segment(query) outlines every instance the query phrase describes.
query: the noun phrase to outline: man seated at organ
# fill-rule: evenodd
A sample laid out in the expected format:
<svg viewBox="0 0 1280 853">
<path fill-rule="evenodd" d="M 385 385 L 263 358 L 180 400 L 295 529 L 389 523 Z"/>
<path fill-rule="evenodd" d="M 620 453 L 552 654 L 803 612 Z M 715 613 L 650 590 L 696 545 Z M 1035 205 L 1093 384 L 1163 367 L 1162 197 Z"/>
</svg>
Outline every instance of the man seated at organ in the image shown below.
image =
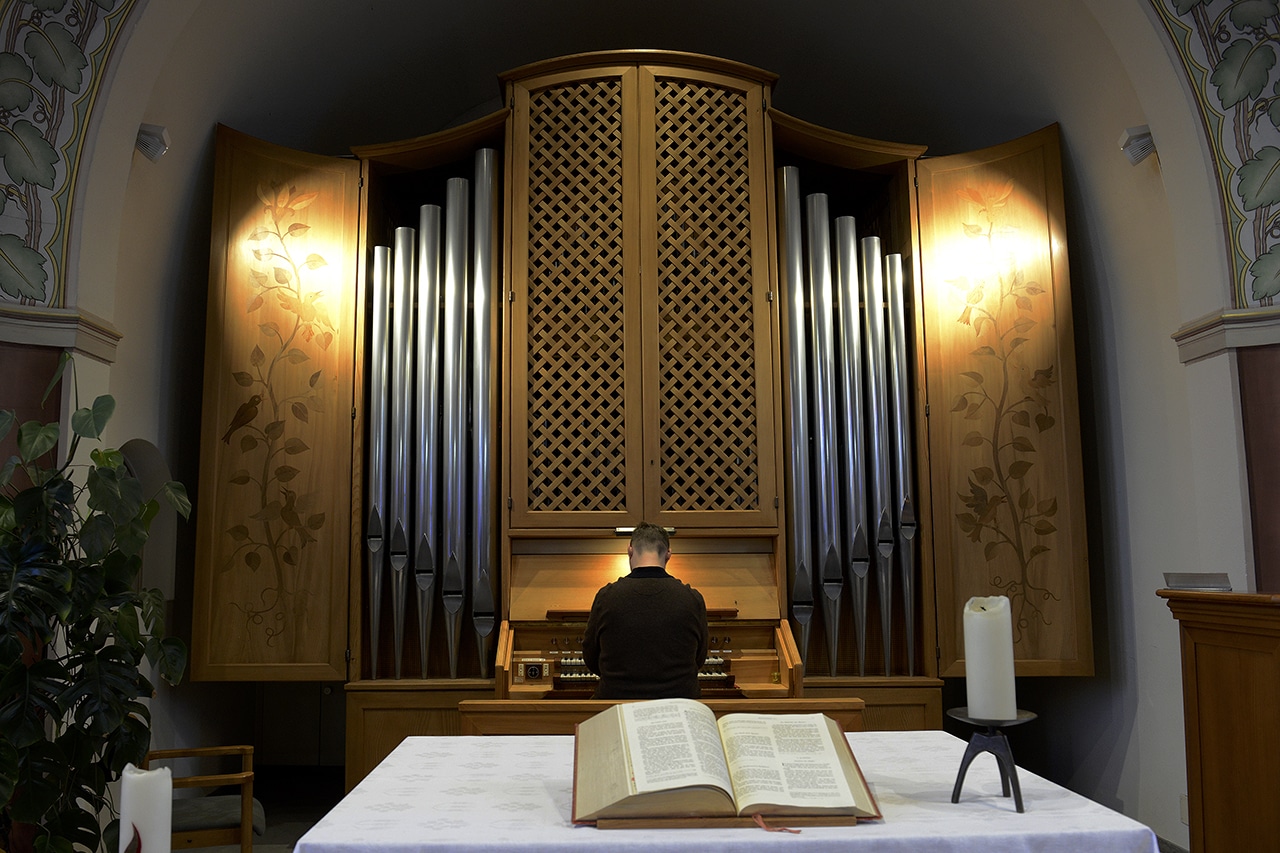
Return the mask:
<svg viewBox="0 0 1280 853">
<path fill-rule="evenodd" d="M 635 528 L 628 546 L 629 574 L 601 588 L 594 598 L 583 641 L 583 657 L 588 668 L 600 678 L 594 697 L 602 699 L 698 698 L 701 692 L 697 675 L 708 653 L 709 637 L 705 600 L 696 589 L 665 572 L 671 553 L 668 535 L 663 528 L 643 521 Z"/>
</svg>

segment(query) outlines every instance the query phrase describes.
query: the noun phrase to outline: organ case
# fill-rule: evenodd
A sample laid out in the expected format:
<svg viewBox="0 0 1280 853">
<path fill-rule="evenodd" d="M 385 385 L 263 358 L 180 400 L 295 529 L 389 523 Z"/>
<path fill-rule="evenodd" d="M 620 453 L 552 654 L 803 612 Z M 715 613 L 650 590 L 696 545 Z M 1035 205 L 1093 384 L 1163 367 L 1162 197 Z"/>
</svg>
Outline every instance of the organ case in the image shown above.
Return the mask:
<svg viewBox="0 0 1280 853">
<path fill-rule="evenodd" d="M 990 588 L 989 569 L 1004 557 L 974 539 L 963 472 L 987 476 L 937 419 L 968 418 L 953 408 L 975 371 L 947 364 L 936 343 L 964 323 L 963 305 L 948 314 L 946 273 L 928 265 L 944 225 L 964 237 L 975 208 L 962 208 L 945 221 L 921 209 L 916 180 L 922 148 L 850 137 L 786 116 L 770 106 L 773 75 L 734 62 L 671 52 L 622 51 L 556 59 L 503 75 L 508 107 L 476 122 L 417 139 L 359 148 L 360 199 L 333 224 L 286 196 L 314 240 L 359 232 L 359 247 L 340 254 L 357 279 L 355 295 L 333 319 L 353 346 L 349 366 L 331 370 L 342 398 L 270 426 L 273 439 L 286 444 L 318 426 L 353 441 L 325 442 L 326 456 L 350 457 L 352 481 L 299 497 L 334 501 L 323 531 L 350 526 L 350 549 L 300 548 L 289 554 L 318 588 L 348 590 L 346 609 L 300 597 L 261 642 L 250 636 L 192 638 L 198 678 L 348 679 L 348 779 L 357 780 L 379 758 L 377 745 L 395 734 L 454 732 L 457 699 L 538 693 L 527 681 L 517 689 L 512 666 L 562 649 L 599 586 L 622 572 L 625 547 L 612 530 L 646 519 L 677 528 L 672 572 L 703 590 L 722 636 L 732 639 L 734 680 L 760 695 L 857 696 L 866 699 L 868 728 L 935 726 L 941 723 L 940 649 L 948 675 L 959 674 L 954 619 L 961 591 Z M 365 571 L 369 268 L 373 244 L 390 242 L 393 227 L 414 223 L 423 188 L 464 169 L 478 146 L 501 150 L 499 312 L 488 358 L 499 379 L 497 464 L 486 503 L 497 517 L 497 655 L 487 659 L 473 630 L 462 631 L 457 677 L 449 677 L 442 619 L 434 619 L 427 665 L 411 628 L 400 643 L 405 676 L 395 678 L 391 618 L 373 635 L 370 615 L 391 610 L 390 592 L 372 598 Z M 798 166 L 803 193 L 827 193 L 834 216 L 845 210 L 903 260 L 911 397 L 906 423 L 914 453 L 915 585 L 910 615 L 869 607 L 865 674 L 860 674 L 846 570 L 838 587 L 818 573 L 796 585 L 791 452 L 799 442 L 786 419 L 795 405 L 788 369 L 805 344 L 792 339 L 781 287 L 774 168 Z M 1064 579 L 1050 618 L 1071 631 L 1017 652 L 1041 673 L 1087 671 L 1091 664 L 1080 492 L 1073 484 L 1051 507 L 1037 494 L 1032 511 L 1056 515 L 1030 532 L 1040 571 Z M 1068 457 L 1065 479 L 1078 478 L 1074 375 L 1057 365 L 1035 452 Z M 202 475 L 201 539 L 235 536 L 237 520 L 210 517 L 211 507 L 232 505 L 236 488 Z M 306 626 L 330 652 L 332 676 L 320 676 L 271 637 Z M 243 563 L 198 567 L 197 587 L 237 583 L 257 595 L 262 577 Z M 221 449 L 239 398 L 206 406 L 204 458 Z M 208 356 L 258 318 L 241 311 L 210 325 Z M 232 255 L 244 249 L 216 239 L 211 293 L 223 286 Z M 1072 345 L 1068 313 L 1036 327 L 1066 353 Z M 1055 133 L 1035 179 L 1060 188 Z M 195 623 L 213 625 L 226 601 L 198 599 Z M 987 168 L 977 188 L 999 203 L 1005 179 Z M 1064 274 L 1042 282 L 1063 313 L 1069 306 Z M 1039 457 L 1022 457 L 1018 480 L 1053 469 Z M 307 193 L 314 180 L 300 167 L 281 183 Z M 958 197 L 973 182 L 959 177 L 929 199 Z M 275 203 L 247 192 L 231 206 Z M 835 595 L 843 607 L 819 606 L 819 595 Z M 234 668 L 200 667 L 200 659 L 228 661 Z M 1065 242 L 1052 231 L 1055 260 Z"/>
</svg>

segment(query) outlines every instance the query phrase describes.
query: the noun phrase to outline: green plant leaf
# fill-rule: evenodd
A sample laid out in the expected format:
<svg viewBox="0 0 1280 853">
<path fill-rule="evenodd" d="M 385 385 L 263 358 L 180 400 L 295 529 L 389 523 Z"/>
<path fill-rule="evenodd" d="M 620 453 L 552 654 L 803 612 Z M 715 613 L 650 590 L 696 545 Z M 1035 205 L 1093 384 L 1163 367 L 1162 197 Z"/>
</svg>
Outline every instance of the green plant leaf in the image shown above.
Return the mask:
<svg viewBox="0 0 1280 853">
<path fill-rule="evenodd" d="M 5 740 L 19 749 L 30 747 L 45 740 L 44 723 L 46 716 L 57 716 L 61 711 L 54 697 L 60 693 L 69 679 L 69 673 L 56 661 L 46 658 L 29 665 L 14 667 L 0 683 L 0 695 L 6 697 L 0 708 L 0 731 L 5 732 Z"/>
<path fill-rule="evenodd" d="M 120 549 L 124 554 L 132 556 L 140 556 L 148 538 L 148 523 L 141 518 L 136 518 L 117 528 L 117 542 Z"/>
<path fill-rule="evenodd" d="M 119 728 L 125 716 L 124 703 L 139 695 L 137 681 L 139 677 L 136 661 L 120 646 L 110 645 L 81 660 L 78 677 L 70 683 L 59 697 L 60 706 L 72 711 L 76 722 L 94 734 L 106 736 Z"/>
<path fill-rule="evenodd" d="M 0 440 L 3 440 L 8 434 L 16 421 L 16 411 L 9 409 L 4 410 L 0 410 Z"/>
<path fill-rule="evenodd" d="M 89 469 L 86 479 L 89 495 L 88 506 L 95 510 L 107 513 L 119 528 L 137 519 L 144 511 L 145 502 L 140 481 L 117 468 L 99 467 Z"/>
<path fill-rule="evenodd" d="M 34 90 L 30 84 L 34 74 L 23 57 L 13 52 L 2 52 L 0 56 L 0 109 L 18 112 L 26 109 L 30 104 L 34 96 Z"/>
<path fill-rule="evenodd" d="M 26 463 L 32 463 L 51 451 L 57 445 L 59 434 L 57 423 L 43 424 L 36 421 L 28 421 L 20 426 L 18 436 L 18 448 L 22 461 Z"/>
<path fill-rule="evenodd" d="M 17 782 L 19 771 L 19 752 L 7 738 L 0 738 L 0 810 L 12 799 Z"/>
<path fill-rule="evenodd" d="M 88 59 L 75 41 L 75 35 L 57 21 L 51 21 L 43 27 L 33 26 L 23 43 L 24 50 L 32 60 L 36 73 L 45 84 L 57 85 L 74 93 L 80 92 L 83 80 L 82 70 L 88 65 Z"/>
<path fill-rule="evenodd" d="M 174 686 L 180 683 L 184 675 L 188 656 L 186 646 L 179 638 L 167 637 L 160 641 L 160 656 L 155 662 L 163 680 L 167 683 Z"/>
<path fill-rule="evenodd" d="M 107 515 L 100 513 L 93 513 L 85 521 L 81 528 L 79 542 L 87 560 L 96 562 L 102 560 L 112 547 L 116 532 L 116 526 Z"/>
<path fill-rule="evenodd" d="M 1280 202 L 1280 148 L 1273 146 L 1265 146 L 1257 152 L 1256 156 L 1243 163 L 1237 171 L 1238 178 L 1237 192 L 1242 201 L 1242 206 L 1247 210 L 1253 210 L 1262 206 Z"/>
<path fill-rule="evenodd" d="M 100 438 L 105 427 L 114 413 L 115 407 L 115 399 L 110 395 L 102 395 L 97 397 L 91 407 L 79 409 L 72 414 L 71 421 L 72 429 L 75 434 L 87 439 L 96 439 Z"/>
<path fill-rule="evenodd" d="M 180 481 L 169 481 L 162 486 L 160 494 L 170 506 L 184 518 L 189 518 L 192 506 L 186 488 Z"/>
<path fill-rule="evenodd" d="M 16 300 L 27 298 L 41 304 L 46 298 L 46 285 L 48 274 L 44 267 L 46 260 L 42 254 L 26 246 L 21 238 L 10 234 L 0 234 L 0 290 Z M 4 137 L 0 134 L 0 151 L 2 151 Z"/>
<path fill-rule="evenodd" d="M 1219 100 L 1225 110 L 1248 98 L 1257 98 L 1268 80 L 1270 69 L 1274 66 L 1276 59 L 1274 51 L 1264 43 L 1260 46 L 1244 38 L 1235 41 L 1224 51 L 1209 80 L 1216 87 Z"/>
<path fill-rule="evenodd" d="M 124 640 L 130 645 L 136 645 L 143 642 L 143 637 L 137 609 L 133 606 L 127 605 L 119 608 L 116 612 L 116 635 Z"/>
<path fill-rule="evenodd" d="M 21 781 L 20 793 L 11 805 L 13 820 L 35 823 L 47 820 L 46 815 L 55 805 L 61 792 L 63 779 L 68 765 L 62 752 L 51 742 L 42 740 L 28 748 L 26 756 L 26 769 Z"/>
</svg>

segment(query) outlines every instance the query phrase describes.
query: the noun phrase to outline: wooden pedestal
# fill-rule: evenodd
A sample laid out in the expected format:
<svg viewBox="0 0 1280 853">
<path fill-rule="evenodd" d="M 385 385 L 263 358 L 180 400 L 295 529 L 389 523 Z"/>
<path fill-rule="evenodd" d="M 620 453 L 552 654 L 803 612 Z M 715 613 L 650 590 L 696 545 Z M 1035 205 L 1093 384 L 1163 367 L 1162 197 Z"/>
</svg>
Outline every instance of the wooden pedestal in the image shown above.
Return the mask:
<svg viewBox="0 0 1280 853">
<path fill-rule="evenodd" d="M 1276 842 L 1276 805 L 1280 795 L 1280 643 L 1280 595 L 1159 590 L 1180 625 L 1191 849 L 1195 853 L 1273 849 Z"/>
</svg>

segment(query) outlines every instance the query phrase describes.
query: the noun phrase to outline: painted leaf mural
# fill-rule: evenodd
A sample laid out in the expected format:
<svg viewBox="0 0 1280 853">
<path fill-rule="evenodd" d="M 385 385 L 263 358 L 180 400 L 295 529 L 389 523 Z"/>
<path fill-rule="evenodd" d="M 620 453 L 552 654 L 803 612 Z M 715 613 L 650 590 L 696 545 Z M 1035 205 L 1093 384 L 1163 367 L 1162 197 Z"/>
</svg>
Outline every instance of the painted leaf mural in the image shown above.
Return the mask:
<svg viewBox="0 0 1280 853">
<path fill-rule="evenodd" d="M 1269 73 L 1276 62 L 1275 51 L 1267 44 L 1240 39 L 1235 41 L 1224 51 L 1221 62 L 1217 65 L 1210 79 L 1217 88 L 1218 96 L 1224 107 L 1231 107 L 1248 98 L 1257 98 L 1268 81 Z"/>
<path fill-rule="evenodd" d="M 64 305 L 66 287 L 64 274 L 71 214 L 69 182 L 86 136 L 93 97 L 115 40 L 136 0 L 97 0 L 87 3 L 64 0 L 29 0 L 0 4 L 0 28 L 7 51 L 0 53 L 0 213 L 21 223 L 6 225 L 7 233 L 0 233 L 0 301 L 35 307 Z M 12 245 L 14 240 L 21 242 L 21 252 Z"/>
<path fill-rule="evenodd" d="M 1275 46 L 1280 37 L 1280 4 L 1275 0 L 1242 0 L 1230 3 L 1210 3 L 1199 0 L 1152 0 L 1152 5 L 1163 24 L 1195 94 L 1218 174 L 1234 284 L 1233 308 L 1270 307 L 1277 293 L 1273 262 L 1266 259 L 1280 240 L 1280 230 L 1275 229 L 1276 204 L 1280 202 L 1280 185 L 1276 167 L 1280 152 L 1280 75 Z"/>
</svg>

